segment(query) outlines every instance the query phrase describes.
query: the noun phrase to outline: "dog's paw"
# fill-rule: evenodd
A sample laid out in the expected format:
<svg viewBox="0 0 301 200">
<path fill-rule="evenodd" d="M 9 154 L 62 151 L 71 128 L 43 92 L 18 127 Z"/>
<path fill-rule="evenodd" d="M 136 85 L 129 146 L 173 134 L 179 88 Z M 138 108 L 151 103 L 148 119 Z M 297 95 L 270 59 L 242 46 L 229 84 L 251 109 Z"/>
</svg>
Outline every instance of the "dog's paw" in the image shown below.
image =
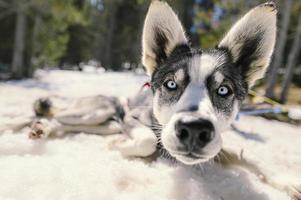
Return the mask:
<svg viewBox="0 0 301 200">
<path fill-rule="evenodd" d="M 153 132 L 149 132 L 149 134 L 147 133 L 148 129 L 142 128 L 134 128 L 130 133 L 130 137 L 126 135 L 119 135 L 114 137 L 109 143 L 109 149 L 119 151 L 123 156 L 128 157 L 147 157 L 151 155 L 156 151 L 157 139 Z"/>
<path fill-rule="evenodd" d="M 300 187 L 296 186 L 291 186 L 288 191 L 288 193 L 292 198 L 294 200 L 301 200 L 301 187 L 299 186 Z"/>
<path fill-rule="evenodd" d="M 40 139 L 45 135 L 44 126 L 42 122 L 40 121 L 36 121 L 38 122 L 34 122 L 31 127 L 31 129 L 29 133 L 29 138 L 34 140 L 36 139 Z"/>
<path fill-rule="evenodd" d="M 301 200 L 301 178 L 297 177 L 299 176 L 285 175 L 280 175 L 282 176 L 277 176 L 272 178 L 270 181 L 271 184 L 277 188 L 278 188 L 287 192 L 288 194 L 292 199 L 293 200 Z"/>
<path fill-rule="evenodd" d="M 292 199 L 293 200 L 301 200 L 301 183 L 297 184 L 297 183 L 289 185 L 286 186 L 286 190 L 288 194 Z"/>
</svg>

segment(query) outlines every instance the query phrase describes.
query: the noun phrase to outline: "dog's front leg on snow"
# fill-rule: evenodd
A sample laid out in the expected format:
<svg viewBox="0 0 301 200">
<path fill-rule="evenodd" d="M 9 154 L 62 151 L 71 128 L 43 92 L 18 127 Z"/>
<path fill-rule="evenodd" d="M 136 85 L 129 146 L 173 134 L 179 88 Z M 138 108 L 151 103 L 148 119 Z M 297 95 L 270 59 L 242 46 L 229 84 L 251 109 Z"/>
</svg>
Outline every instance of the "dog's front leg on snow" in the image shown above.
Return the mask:
<svg viewBox="0 0 301 200">
<path fill-rule="evenodd" d="M 145 126 L 140 126 L 130 130 L 127 135 L 122 135 L 114 136 L 116 137 L 112 140 L 111 140 L 109 145 L 110 149 L 116 150 L 120 151 L 121 154 L 126 157 L 146 157 L 151 155 L 156 151 L 157 139 L 153 131 L 149 128 Z"/>
<path fill-rule="evenodd" d="M 287 192 L 289 196 L 291 196 L 293 200 L 301 200 L 301 178 L 289 176 L 288 175 L 280 176 L 274 176 L 270 177 L 266 175 L 265 174 L 258 166 L 251 161 L 244 158 L 243 155 L 243 151 L 240 152 L 240 154 L 237 154 L 228 150 L 222 149 L 220 153 L 216 156 L 214 160 L 218 163 L 222 165 L 223 167 L 227 167 L 236 166 L 241 167 L 256 175 L 262 182 L 267 184 L 275 188 L 276 189 L 281 190 Z"/>
<path fill-rule="evenodd" d="M 134 116 L 137 114 L 136 110 L 130 113 L 125 116 L 124 123 L 126 133 L 121 135 L 116 136 L 110 141 L 109 146 L 110 149 L 117 150 L 124 156 L 129 157 L 147 157 L 151 155 L 156 151 L 157 143 L 157 138 L 155 134 L 152 129 L 145 125 L 141 121 L 141 117 Z"/>
</svg>

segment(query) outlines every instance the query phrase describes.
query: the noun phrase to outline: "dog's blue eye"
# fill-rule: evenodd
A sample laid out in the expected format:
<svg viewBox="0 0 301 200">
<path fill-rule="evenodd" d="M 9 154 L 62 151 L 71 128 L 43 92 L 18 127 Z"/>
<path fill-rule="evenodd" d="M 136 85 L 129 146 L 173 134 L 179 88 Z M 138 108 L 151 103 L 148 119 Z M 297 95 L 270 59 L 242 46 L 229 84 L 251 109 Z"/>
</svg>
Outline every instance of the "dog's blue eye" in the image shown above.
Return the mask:
<svg viewBox="0 0 301 200">
<path fill-rule="evenodd" d="M 223 86 L 219 87 L 217 91 L 218 95 L 223 96 L 227 96 L 228 95 L 230 91 L 228 87 L 226 86 Z"/>
<path fill-rule="evenodd" d="M 166 87 L 170 90 L 174 90 L 177 89 L 177 85 L 175 81 L 169 80 L 170 81 L 166 81 L 165 86 Z"/>
</svg>

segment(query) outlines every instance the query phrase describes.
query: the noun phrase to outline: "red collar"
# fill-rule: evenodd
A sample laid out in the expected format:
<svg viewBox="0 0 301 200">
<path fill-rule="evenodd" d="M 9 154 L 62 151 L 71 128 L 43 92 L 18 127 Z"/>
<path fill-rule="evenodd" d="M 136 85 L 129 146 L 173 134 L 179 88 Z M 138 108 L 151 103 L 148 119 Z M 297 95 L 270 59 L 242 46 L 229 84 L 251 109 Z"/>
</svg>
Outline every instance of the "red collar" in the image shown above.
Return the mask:
<svg viewBox="0 0 301 200">
<path fill-rule="evenodd" d="M 147 89 L 151 88 L 151 83 L 149 82 L 145 82 L 142 87 L 142 89 L 147 88 Z"/>
</svg>

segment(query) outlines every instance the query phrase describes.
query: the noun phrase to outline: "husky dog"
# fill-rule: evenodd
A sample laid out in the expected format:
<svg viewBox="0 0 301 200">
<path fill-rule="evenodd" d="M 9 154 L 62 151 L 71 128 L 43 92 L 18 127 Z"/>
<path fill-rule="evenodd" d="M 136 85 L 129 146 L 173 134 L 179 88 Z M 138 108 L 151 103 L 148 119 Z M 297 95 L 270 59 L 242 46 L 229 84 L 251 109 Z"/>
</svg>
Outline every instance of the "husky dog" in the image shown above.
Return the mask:
<svg viewBox="0 0 301 200">
<path fill-rule="evenodd" d="M 153 0 L 149 8 L 144 25 L 142 43 L 143 43 L 142 62 L 151 78 L 150 86 L 151 90 L 142 92 L 129 102 L 129 109 L 122 120 L 123 128 L 127 134 L 118 135 L 110 144 L 111 148 L 119 150 L 125 156 L 148 156 L 154 153 L 158 148 L 162 148 L 166 153 L 178 161 L 188 165 L 203 163 L 215 158 L 219 154 L 227 157 L 220 163 L 228 165 L 237 165 L 242 166 L 260 176 L 262 180 L 277 188 L 285 190 L 297 199 L 301 199 L 300 188 L 289 181 L 271 180 L 263 175 L 260 169 L 255 165 L 243 159 L 239 155 L 222 150 L 222 133 L 232 122 L 248 92 L 249 88 L 253 86 L 256 80 L 263 77 L 270 62 L 276 40 L 276 5 L 272 2 L 268 2 L 252 9 L 235 24 L 215 48 L 209 49 L 196 49 L 192 48 L 180 22 L 177 16 L 165 1 Z M 68 123 L 60 123 L 59 130 L 80 131 L 89 132 L 91 123 L 78 127 L 84 121 L 76 122 L 71 117 Z M 95 115 L 89 115 L 91 121 L 96 115 L 98 124 L 112 118 L 116 105 L 109 103 L 114 108 L 105 116 L 97 117 L 102 112 L 91 112 Z M 36 123 L 34 127 L 34 133 L 44 133 L 41 129 L 48 130 L 44 123 Z M 120 132 L 120 128 L 112 132 L 110 127 L 106 130 L 111 133 Z M 75 105 L 71 110 L 81 108 L 81 106 Z M 79 116 L 88 113 L 86 109 Z M 41 108 L 41 101 L 37 107 Z"/>
<path fill-rule="evenodd" d="M 276 35 L 276 8 L 274 3 L 269 2 L 256 7 L 250 11 L 235 24 L 216 47 L 211 49 L 196 49 L 192 48 L 186 36 L 182 26 L 176 15 L 166 2 L 160 1 L 152 1 L 145 20 L 143 32 L 143 53 L 142 61 L 151 77 L 151 88 L 153 92 L 153 113 L 155 118 L 162 127 L 161 138 L 162 144 L 169 154 L 185 164 L 194 164 L 207 161 L 216 156 L 222 147 L 221 133 L 234 119 L 242 102 L 255 81 L 263 76 L 270 62 L 274 47 Z"/>
<path fill-rule="evenodd" d="M 193 49 L 177 16 L 165 1 L 153 0 L 150 6 L 144 23 L 142 43 L 143 48 L 142 57 L 142 62 L 151 78 L 151 91 L 144 95 L 145 99 L 152 98 L 152 101 L 148 101 L 152 108 L 149 112 L 143 110 L 148 104 L 135 104 L 136 108 L 132 110 L 135 119 L 145 119 L 147 115 L 149 119 L 143 121 L 145 131 L 140 130 L 140 134 L 135 133 L 130 140 L 122 139 L 115 141 L 114 146 L 126 155 L 146 155 L 154 150 L 145 144 L 156 144 L 157 139 L 152 137 L 148 128 L 156 133 L 159 145 L 172 157 L 181 162 L 190 165 L 202 163 L 215 158 L 220 152 L 227 157 L 222 164 L 240 165 L 255 173 L 272 186 L 285 190 L 297 199 L 301 199 L 301 193 L 300 186 L 288 181 L 278 180 L 271 180 L 263 175 L 260 169 L 255 165 L 232 153 L 222 150 L 222 132 L 228 127 L 235 117 L 250 88 L 254 85 L 255 81 L 263 77 L 270 62 L 276 39 L 276 17 L 277 11 L 275 3 L 269 2 L 260 5 L 252 9 L 235 24 L 214 49 Z"/>
</svg>

